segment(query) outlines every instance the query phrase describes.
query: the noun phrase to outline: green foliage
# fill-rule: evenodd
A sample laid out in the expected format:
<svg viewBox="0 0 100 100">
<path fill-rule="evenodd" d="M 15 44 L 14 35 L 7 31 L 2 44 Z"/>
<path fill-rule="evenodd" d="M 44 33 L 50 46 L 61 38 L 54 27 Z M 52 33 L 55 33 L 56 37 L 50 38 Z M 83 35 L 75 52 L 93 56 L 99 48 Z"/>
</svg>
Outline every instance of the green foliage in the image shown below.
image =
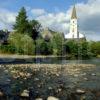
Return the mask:
<svg viewBox="0 0 100 100">
<path fill-rule="evenodd" d="M 10 34 L 8 40 L 9 44 L 4 45 L 0 45 L 0 52 L 5 53 L 11 53 L 26 54 L 31 55 L 37 53 L 35 54 L 48 55 L 68 55 L 72 58 L 76 58 L 80 57 L 85 58 L 89 58 L 94 55 L 95 56 L 96 56 L 100 55 L 100 41 L 98 42 L 88 42 L 84 40 L 80 41 L 74 40 L 64 40 L 64 36 L 60 33 L 55 32 L 51 30 L 50 29 L 43 33 L 39 34 L 42 26 L 41 25 L 37 20 L 31 20 L 31 21 L 27 19 L 27 16 L 26 11 L 24 7 L 22 7 L 19 12 L 17 17 L 16 18 L 16 22 L 14 26 L 15 32 Z M 3 39 L 4 39 L 5 35 L 1 30 L 0 34 L 0 38 Z M 41 38 L 42 37 L 44 38 Z"/>
<path fill-rule="evenodd" d="M 51 41 L 46 41 L 42 39 L 38 39 L 36 42 L 36 50 L 38 54 L 47 55 L 51 55 L 52 53 L 52 46 Z"/>
<path fill-rule="evenodd" d="M 30 54 L 28 55 L 33 54 L 34 54 L 35 50 L 34 42 L 33 42 L 32 38 L 27 35 L 16 33 L 11 33 L 9 37 L 9 41 L 10 45 L 14 46 L 16 49 L 16 53 L 21 54 Z"/>
<path fill-rule="evenodd" d="M 0 45 L 0 52 L 3 53 L 9 53 L 14 54 L 16 50 L 15 46 L 13 46 L 9 44 L 10 45 Z"/>
<path fill-rule="evenodd" d="M 78 50 L 78 46 L 76 41 L 72 40 L 70 40 L 66 41 L 66 44 L 65 44 L 67 48 L 66 47 L 66 52 L 69 53 L 74 54 L 72 53 L 76 54 Z"/>
<path fill-rule="evenodd" d="M 56 55 L 62 55 L 64 49 L 63 45 L 64 43 L 64 39 L 62 35 L 63 34 L 58 33 L 54 34 L 54 35 L 51 41 L 52 41 L 53 50 L 53 54 Z"/>
<path fill-rule="evenodd" d="M 90 58 L 92 55 L 89 43 L 86 41 L 81 41 L 73 40 L 70 40 L 66 41 L 65 45 L 66 49 L 66 53 L 68 56 L 69 54 L 71 58 L 76 58 L 83 59 Z"/>
<path fill-rule="evenodd" d="M 14 26 L 14 30 L 15 30 L 19 33 L 23 34 L 27 34 L 32 37 L 33 40 L 37 40 L 36 39 L 39 35 L 39 31 L 41 27 L 41 25 L 37 20 L 33 20 L 29 21 L 27 18 L 26 11 L 24 7 L 22 7 L 19 12 L 17 17 L 16 18 L 16 22 Z"/>
<path fill-rule="evenodd" d="M 28 31 L 29 35 L 30 36 L 34 39 L 32 40 L 36 40 L 39 35 L 40 27 L 41 29 L 41 24 L 36 20 L 31 20 L 29 23 L 29 27 Z"/>
<path fill-rule="evenodd" d="M 91 44 L 91 50 L 94 55 L 95 56 L 96 56 L 100 55 L 100 41 L 96 41 L 98 42 L 93 42 L 89 43 Z"/>
<path fill-rule="evenodd" d="M 91 51 L 89 42 L 85 41 L 82 41 L 81 44 L 82 50 L 81 55 L 82 53 L 82 58 L 86 58 L 84 59 L 88 58 L 91 58 L 92 56 L 92 52 Z"/>
<path fill-rule="evenodd" d="M 14 30 L 15 30 L 20 33 L 23 34 L 28 32 L 29 23 L 28 22 L 26 14 L 26 11 L 24 7 L 22 7 L 19 12 L 17 17 L 16 18 L 16 22 L 14 26 Z"/>
</svg>

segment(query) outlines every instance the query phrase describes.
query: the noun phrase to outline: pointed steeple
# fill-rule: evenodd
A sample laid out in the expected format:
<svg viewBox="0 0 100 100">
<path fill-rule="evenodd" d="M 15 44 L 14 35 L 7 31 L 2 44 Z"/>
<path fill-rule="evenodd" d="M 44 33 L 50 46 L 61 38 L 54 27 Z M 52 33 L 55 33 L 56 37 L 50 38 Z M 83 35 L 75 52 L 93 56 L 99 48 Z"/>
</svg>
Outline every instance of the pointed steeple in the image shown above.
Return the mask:
<svg viewBox="0 0 100 100">
<path fill-rule="evenodd" d="M 71 19 L 77 19 L 77 17 L 75 5 L 74 5 L 72 13 Z"/>
</svg>

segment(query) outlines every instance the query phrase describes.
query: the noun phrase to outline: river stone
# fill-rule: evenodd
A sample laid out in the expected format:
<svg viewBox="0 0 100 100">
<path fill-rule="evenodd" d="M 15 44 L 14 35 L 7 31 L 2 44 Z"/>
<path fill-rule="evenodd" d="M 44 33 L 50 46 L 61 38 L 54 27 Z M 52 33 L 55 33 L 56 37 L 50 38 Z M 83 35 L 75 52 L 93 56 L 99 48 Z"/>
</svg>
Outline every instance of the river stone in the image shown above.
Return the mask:
<svg viewBox="0 0 100 100">
<path fill-rule="evenodd" d="M 6 82 L 11 82 L 11 80 L 9 79 L 7 79 Z"/>
<path fill-rule="evenodd" d="M 22 97 L 29 97 L 29 91 L 28 90 L 24 90 L 21 94 Z"/>
<path fill-rule="evenodd" d="M 60 76 L 57 72 L 56 76 L 59 77 Z"/>
<path fill-rule="evenodd" d="M 76 74 L 75 73 L 74 77 L 78 77 L 80 75 Z"/>
<path fill-rule="evenodd" d="M 87 81 L 88 81 L 88 78 L 85 77 L 84 80 Z"/>
<path fill-rule="evenodd" d="M 4 93 L 0 91 L 0 97 L 4 96 Z"/>
<path fill-rule="evenodd" d="M 34 100 L 44 100 L 41 98 L 37 98 Z"/>
<path fill-rule="evenodd" d="M 33 80 L 38 81 L 39 81 L 39 78 L 36 78 Z"/>
<path fill-rule="evenodd" d="M 88 93 L 87 93 L 82 96 L 81 96 L 80 100 L 96 100 L 96 98 L 94 94 L 90 92 Z"/>
<path fill-rule="evenodd" d="M 87 74 L 85 73 L 80 74 L 83 76 L 84 76 Z"/>
<path fill-rule="evenodd" d="M 50 90 L 54 89 L 52 87 L 48 87 L 49 91 Z"/>
<path fill-rule="evenodd" d="M 96 74 L 94 73 L 90 74 L 93 76 L 96 76 Z"/>
<path fill-rule="evenodd" d="M 85 91 L 81 89 L 77 89 L 76 92 L 78 94 L 84 94 L 85 92 Z"/>
<path fill-rule="evenodd" d="M 49 100 L 60 100 L 58 98 L 51 96 L 50 96 L 46 99 Z"/>
</svg>

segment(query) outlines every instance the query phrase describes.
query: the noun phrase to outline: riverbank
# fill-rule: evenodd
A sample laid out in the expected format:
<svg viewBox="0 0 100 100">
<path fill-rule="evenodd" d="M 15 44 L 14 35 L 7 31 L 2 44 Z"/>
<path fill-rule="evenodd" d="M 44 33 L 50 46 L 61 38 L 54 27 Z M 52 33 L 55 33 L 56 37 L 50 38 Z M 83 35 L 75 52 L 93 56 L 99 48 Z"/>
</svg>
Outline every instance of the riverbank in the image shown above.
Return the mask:
<svg viewBox="0 0 100 100">
<path fill-rule="evenodd" d="M 100 98 L 100 75 L 99 70 L 100 68 L 95 65 L 91 64 L 20 64 L 16 65 L 12 64 L 13 65 L 0 65 L 0 94 L 2 94 L 1 97 L 9 98 L 4 100 L 10 100 L 15 98 L 19 98 L 18 100 L 22 99 L 20 100 L 29 100 L 30 97 L 33 100 L 37 100 L 36 98 L 42 98 L 38 100 L 45 100 L 51 96 L 55 97 L 56 99 L 53 100 L 84 100 L 84 98 L 86 98 L 85 100 L 88 98 L 93 98 L 88 100 L 100 100 L 97 98 Z M 49 98 L 48 100 L 50 100 Z"/>
<path fill-rule="evenodd" d="M 51 58 L 58 57 L 65 57 L 67 56 L 62 56 L 50 55 L 23 55 L 11 54 L 0 54 L 0 58 L 13 58 L 18 59 L 31 58 L 40 58 L 53 57 Z"/>
</svg>

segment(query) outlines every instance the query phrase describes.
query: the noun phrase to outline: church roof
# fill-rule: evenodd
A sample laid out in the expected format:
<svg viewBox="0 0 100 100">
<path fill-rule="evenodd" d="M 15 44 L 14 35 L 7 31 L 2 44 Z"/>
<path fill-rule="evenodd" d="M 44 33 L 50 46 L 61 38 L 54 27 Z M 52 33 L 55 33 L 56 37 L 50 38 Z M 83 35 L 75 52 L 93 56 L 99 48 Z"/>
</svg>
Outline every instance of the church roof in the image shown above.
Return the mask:
<svg viewBox="0 0 100 100">
<path fill-rule="evenodd" d="M 71 19 L 77 19 L 76 9 L 74 5 L 73 9 Z"/>
</svg>

